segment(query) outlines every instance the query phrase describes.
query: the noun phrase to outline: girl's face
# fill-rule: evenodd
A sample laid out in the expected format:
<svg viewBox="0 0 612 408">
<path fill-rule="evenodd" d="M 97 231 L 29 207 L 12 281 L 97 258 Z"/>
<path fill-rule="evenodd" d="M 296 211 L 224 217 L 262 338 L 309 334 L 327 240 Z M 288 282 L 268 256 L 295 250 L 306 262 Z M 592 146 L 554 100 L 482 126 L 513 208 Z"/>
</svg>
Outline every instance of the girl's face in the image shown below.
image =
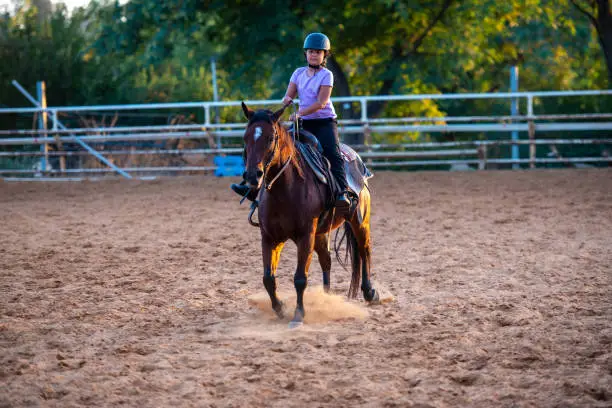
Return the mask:
<svg viewBox="0 0 612 408">
<path fill-rule="evenodd" d="M 325 54 L 325 50 L 306 49 L 306 55 L 308 63 L 308 64 L 316 66 L 321 65 L 324 59 Z"/>
</svg>

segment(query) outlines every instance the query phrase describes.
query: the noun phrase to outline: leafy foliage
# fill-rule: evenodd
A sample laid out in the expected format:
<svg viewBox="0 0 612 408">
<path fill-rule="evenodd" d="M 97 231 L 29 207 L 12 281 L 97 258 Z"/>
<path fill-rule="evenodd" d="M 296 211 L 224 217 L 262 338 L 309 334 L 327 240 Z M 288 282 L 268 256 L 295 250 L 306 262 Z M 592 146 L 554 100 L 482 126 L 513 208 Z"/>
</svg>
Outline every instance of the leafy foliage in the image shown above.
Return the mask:
<svg viewBox="0 0 612 408">
<path fill-rule="evenodd" d="M 348 0 L 339 5 L 328 0 L 312 0 L 308 2 L 269 0 L 168 0 L 132 0 L 124 4 L 110 0 L 95 1 L 69 15 L 65 7 L 50 8 L 49 0 L 17 0 L 14 12 L 7 12 L 0 17 L 0 59 L 11 62 L 0 67 L 0 96 L 4 104 L 19 105 L 23 99 L 10 84 L 12 78 L 31 88 L 37 80 L 46 80 L 50 105 L 212 100 L 211 58 L 218 60 L 217 81 L 221 99 L 262 99 L 283 97 L 291 71 L 304 63 L 301 46 L 306 33 L 323 31 L 331 38 L 333 54 L 328 63 L 336 77 L 335 96 L 348 95 L 508 91 L 509 66 L 520 66 L 521 90 L 535 90 L 607 88 L 608 74 L 602 40 L 592 21 L 579 6 L 588 8 L 592 0 L 522 0 L 500 1 L 418 0 L 404 2 L 385 0 Z M 440 117 L 446 115 L 508 113 L 508 104 L 491 105 L 489 100 L 380 104 L 368 106 L 370 116 L 384 114 Z M 341 112 L 345 116 L 359 114 L 357 105 Z"/>
</svg>

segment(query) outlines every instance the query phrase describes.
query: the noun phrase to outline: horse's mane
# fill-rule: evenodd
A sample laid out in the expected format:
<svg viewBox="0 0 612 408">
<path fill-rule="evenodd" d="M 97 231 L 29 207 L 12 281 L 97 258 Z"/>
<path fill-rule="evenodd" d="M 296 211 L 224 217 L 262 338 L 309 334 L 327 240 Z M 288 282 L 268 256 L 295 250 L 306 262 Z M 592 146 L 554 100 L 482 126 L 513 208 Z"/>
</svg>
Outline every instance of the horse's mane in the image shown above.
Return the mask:
<svg viewBox="0 0 612 408">
<path fill-rule="evenodd" d="M 274 123 L 272 119 L 273 111 L 261 109 L 255 112 L 249 121 L 249 125 L 250 125 L 256 122 L 264 121 L 270 124 L 276 130 L 279 140 L 280 159 L 283 164 L 290 156 L 293 165 L 301 178 L 304 178 L 303 166 L 300 153 L 296 146 L 293 138 L 285 127 L 280 124 L 280 122 Z"/>
</svg>

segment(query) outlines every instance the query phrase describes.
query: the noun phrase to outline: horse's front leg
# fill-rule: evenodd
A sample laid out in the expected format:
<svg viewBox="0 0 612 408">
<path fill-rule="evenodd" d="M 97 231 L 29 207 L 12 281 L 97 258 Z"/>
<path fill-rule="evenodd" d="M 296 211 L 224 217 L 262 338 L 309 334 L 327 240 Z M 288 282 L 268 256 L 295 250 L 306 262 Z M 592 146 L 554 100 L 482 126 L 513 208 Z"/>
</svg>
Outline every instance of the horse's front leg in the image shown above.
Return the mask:
<svg viewBox="0 0 612 408">
<path fill-rule="evenodd" d="M 276 291 L 277 287 L 276 280 L 276 272 L 281 253 L 284 243 L 274 243 L 264 237 L 262 239 L 263 266 L 264 268 L 263 283 L 271 299 L 273 309 L 279 318 L 284 318 L 283 307 L 283 303 L 278 299 Z"/>
<path fill-rule="evenodd" d="M 296 327 L 302 325 L 305 314 L 305 311 L 303 301 L 303 297 L 307 284 L 308 272 L 312 257 L 315 239 L 315 232 L 316 226 L 314 225 L 310 232 L 296 241 L 297 249 L 297 259 L 298 263 L 294 277 L 294 284 L 297 296 L 297 302 L 294 317 L 290 323 L 290 327 Z"/>
</svg>

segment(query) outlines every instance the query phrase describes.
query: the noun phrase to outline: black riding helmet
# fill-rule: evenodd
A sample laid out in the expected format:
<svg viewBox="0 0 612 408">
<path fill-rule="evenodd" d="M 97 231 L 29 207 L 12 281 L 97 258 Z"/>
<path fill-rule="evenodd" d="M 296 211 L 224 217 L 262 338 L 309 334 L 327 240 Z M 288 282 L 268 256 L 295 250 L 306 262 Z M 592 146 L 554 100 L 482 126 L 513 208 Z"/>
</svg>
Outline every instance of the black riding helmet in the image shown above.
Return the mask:
<svg viewBox="0 0 612 408">
<path fill-rule="evenodd" d="M 329 53 L 331 47 L 329 38 L 325 35 L 321 33 L 310 33 L 306 38 L 304 42 L 304 46 L 303 47 L 305 51 L 307 49 L 324 50 Z"/>
<path fill-rule="evenodd" d="M 304 42 L 304 55 L 306 55 L 306 50 L 311 49 L 324 51 L 324 57 L 323 61 L 321 65 L 313 66 L 309 64 L 310 67 L 316 69 L 320 68 L 320 66 L 326 67 L 327 58 L 330 54 L 330 50 L 331 46 L 329 38 L 325 35 L 321 33 L 310 33 L 306 38 Z"/>
</svg>

